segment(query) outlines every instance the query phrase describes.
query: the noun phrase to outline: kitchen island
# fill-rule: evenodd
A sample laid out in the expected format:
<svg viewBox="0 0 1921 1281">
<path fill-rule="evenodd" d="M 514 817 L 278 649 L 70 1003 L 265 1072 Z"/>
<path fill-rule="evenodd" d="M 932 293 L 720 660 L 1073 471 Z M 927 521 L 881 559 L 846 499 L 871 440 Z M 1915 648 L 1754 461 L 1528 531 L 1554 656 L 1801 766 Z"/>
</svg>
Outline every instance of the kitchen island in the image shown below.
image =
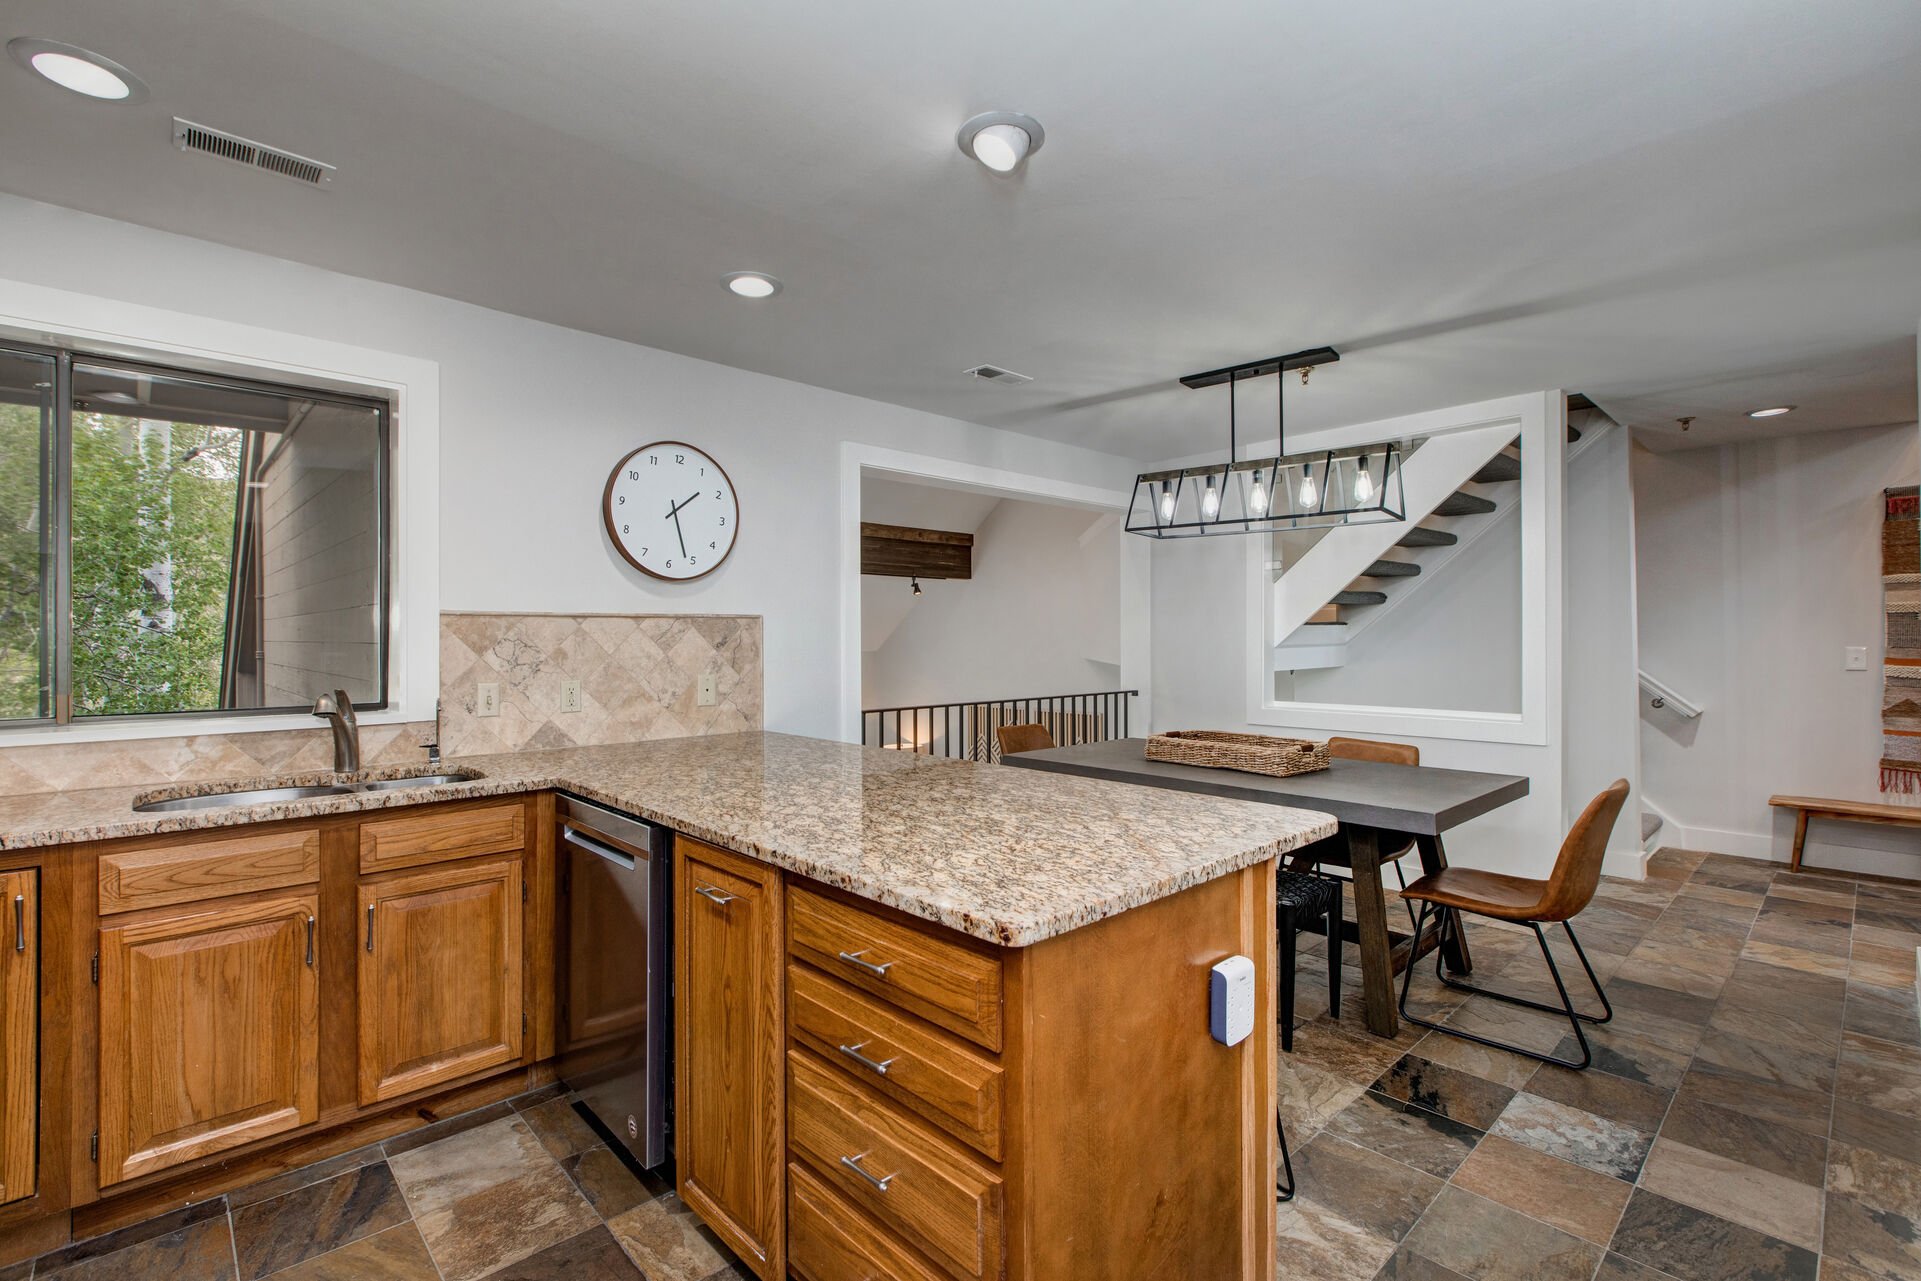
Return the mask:
<svg viewBox="0 0 1921 1281">
<path fill-rule="evenodd" d="M 551 948 L 552 794 L 563 791 L 633 813 L 677 831 L 678 1171 L 684 1198 L 762 1278 L 1127 1278 L 1273 1275 L 1274 857 L 1335 830 L 1324 815 L 764 733 L 483 757 L 448 763 L 477 776 L 430 788 L 310 798 L 260 806 L 137 815 L 131 788 L 0 799 L 0 868 L 47 873 L 72 915 L 48 936 L 88 938 L 107 927 L 104 869 L 189 868 L 208 839 L 315 833 L 315 889 L 300 896 L 322 987 L 374 953 L 373 907 L 410 860 L 477 868 L 526 896 L 526 973 L 551 965 Z M 1231 1046 L 1208 1035 L 1208 969 L 1238 953 L 1254 962 L 1255 1034 Z M 400 1090 L 342 1111 L 291 1104 L 284 1130 L 241 1132 L 238 1151 L 418 1097 Z M 527 1036 L 501 1034 L 511 1061 L 531 1069 L 553 1053 L 552 1010 L 530 997 Z M 525 818 L 474 845 L 392 824 L 443 816 L 446 832 L 479 833 L 506 800 Z M 96 1100 L 77 1096 L 45 1110 L 79 1134 Z M 82 1174 L 62 1185 L 75 1206 L 118 1191 Z M 333 912 L 357 870 L 369 925 L 363 954 L 356 906 Z M 75 1051 L 56 1015 L 43 1023 L 58 1057 Z M 80 995 L 67 967 L 47 1010 Z M 77 1037 L 80 1050 L 114 1020 L 110 1011 Z"/>
</svg>

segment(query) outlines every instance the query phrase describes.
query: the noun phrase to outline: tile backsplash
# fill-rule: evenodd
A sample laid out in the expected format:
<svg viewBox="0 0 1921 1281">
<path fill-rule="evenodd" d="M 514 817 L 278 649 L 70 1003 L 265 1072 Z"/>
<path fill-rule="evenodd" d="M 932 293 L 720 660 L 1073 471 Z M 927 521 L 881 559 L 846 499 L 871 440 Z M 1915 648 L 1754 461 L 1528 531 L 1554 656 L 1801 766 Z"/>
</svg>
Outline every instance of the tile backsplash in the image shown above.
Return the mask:
<svg viewBox="0 0 1921 1281">
<path fill-rule="evenodd" d="M 441 625 L 442 751 L 447 755 L 610 743 L 762 728 L 762 621 L 758 616 L 473 614 L 443 614 Z M 328 769 L 332 759 L 331 735 L 316 722 L 315 728 L 103 742 L 0 746 L 0 794 L 23 794 L 89 788 L 244 778 Z M 363 761 L 368 767 L 423 763 L 436 729 L 432 722 L 361 727 Z M 500 716 L 474 716 L 475 687 L 483 681 L 500 685 Z M 561 712 L 563 681 L 581 681 L 582 711 Z M 717 698 L 712 706 L 698 705 L 701 675 L 714 675 Z"/>
<path fill-rule="evenodd" d="M 441 619 L 441 743 L 446 756 L 600 744 L 760 729 L 763 724 L 762 618 L 736 615 L 590 615 L 447 613 Z M 476 715 L 477 688 L 482 682 L 500 685 L 499 715 L 485 718 Z M 564 682 L 579 680 L 583 705 L 578 713 L 561 711 Z M 715 704 L 701 707 L 698 698 L 701 676 L 714 676 Z"/>
<path fill-rule="evenodd" d="M 196 782 L 227 778 L 242 778 L 330 769 L 332 762 L 331 735 L 317 721 L 314 729 L 195 735 L 137 740 L 0 747 L 0 795 L 159 783 Z M 424 744 L 433 740 L 432 722 L 361 726 L 363 762 L 368 767 L 425 762 Z"/>
</svg>

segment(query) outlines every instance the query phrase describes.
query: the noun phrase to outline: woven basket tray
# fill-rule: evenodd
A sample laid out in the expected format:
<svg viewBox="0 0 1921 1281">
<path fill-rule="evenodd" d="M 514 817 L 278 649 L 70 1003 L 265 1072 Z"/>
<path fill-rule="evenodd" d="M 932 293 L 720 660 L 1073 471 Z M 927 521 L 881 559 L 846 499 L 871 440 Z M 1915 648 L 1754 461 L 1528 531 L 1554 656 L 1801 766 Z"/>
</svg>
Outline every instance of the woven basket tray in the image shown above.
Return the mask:
<svg viewBox="0 0 1921 1281">
<path fill-rule="evenodd" d="M 1151 760 L 1283 777 L 1328 769 L 1329 757 L 1326 744 L 1300 739 L 1241 733 L 1209 731 L 1171 731 L 1148 738 L 1144 755 Z"/>
</svg>

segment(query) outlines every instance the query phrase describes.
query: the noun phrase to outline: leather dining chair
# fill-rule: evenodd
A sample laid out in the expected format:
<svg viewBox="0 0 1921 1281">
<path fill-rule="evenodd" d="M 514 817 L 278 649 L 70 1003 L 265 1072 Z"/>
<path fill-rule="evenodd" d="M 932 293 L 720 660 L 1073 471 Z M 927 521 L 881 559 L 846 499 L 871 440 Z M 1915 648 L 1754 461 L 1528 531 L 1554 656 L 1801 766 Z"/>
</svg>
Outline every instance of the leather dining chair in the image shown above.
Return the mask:
<svg viewBox="0 0 1921 1281">
<path fill-rule="evenodd" d="M 1417 745 L 1334 736 L 1326 740 L 1329 758 L 1360 760 L 1407 766 L 1419 766 L 1420 751 Z M 1289 866 L 1296 870 L 1325 865 L 1351 867 L 1344 835 L 1338 833 L 1303 848 L 1290 858 Z M 1403 890 L 1408 883 L 1401 861 L 1417 849 L 1410 843 L 1392 855 L 1383 853 L 1381 862 L 1392 864 Z M 1406 904 L 1410 922 L 1414 924 L 1415 910 L 1411 904 Z"/>
<path fill-rule="evenodd" d="M 996 734 L 1001 756 L 1052 748 L 1057 745 L 1052 736 L 1043 724 L 1005 725 L 996 727 Z"/>
<path fill-rule="evenodd" d="M 1628 796 L 1629 784 L 1620 778 L 1590 801 L 1566 835 L 1548 879 L 1540 880 L 1466 868 L 1448 867 L 1418 879 L 1402 893 L 1405 900 L 1422 903 L 1410 955 L 1419 957 L 1421 940 L 1431 916 L 1444 942 L 1448 929 L 1459 929 L 1458 913 L 1466 912 L 1529 927 L 1535 935 L 1562 1003 L 1559 1007 L 1470 985 L 1448 977 L 1441 958 L 1444 948 L 1436 948 L 1436 973 L 1444 986 L 1567 1018 L 1582 1052 L 1579 1061 L 1558 1058 L 1416 1017 L 1407 1009 L 1414 964 L 1407 965 L 1399 1000 L 1400 1016 L 1409 1023 L 1574 1070 L 1583 1070 L 1592 1063 L 1592 1052 L 1582 1024 L 1605 1024 L 1612 1019 L 1611 1004 L 1573 929 L 1571 920 L 1589 905 L 1597 888 L 1608 839 Z M 1556 964 L 1542 925 L 1560 923 L 1601 1003 L 1600 1015 L 1579 1012 L 1575 1007 Z"/>
</svg>

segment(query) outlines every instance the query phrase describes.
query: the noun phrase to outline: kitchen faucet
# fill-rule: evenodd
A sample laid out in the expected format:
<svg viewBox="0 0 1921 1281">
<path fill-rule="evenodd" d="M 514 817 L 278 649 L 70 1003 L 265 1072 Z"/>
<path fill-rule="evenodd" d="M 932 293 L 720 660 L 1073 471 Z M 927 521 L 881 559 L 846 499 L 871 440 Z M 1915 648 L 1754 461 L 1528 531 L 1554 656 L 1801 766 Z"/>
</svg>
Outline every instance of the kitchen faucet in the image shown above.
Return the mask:
<svg viewBox="0 0 1921 1281">
<path fill-rule="evenodd" d="M 360 750 L 357 721 L 352 703 L 345 690 L 337 689 L 331 694 L 323 694 L 317 699 L 312 714 L 328 721 L 333 735 L 334 757 L 334 772 L 357 772 L 360 768 Z"/>
</svg>

